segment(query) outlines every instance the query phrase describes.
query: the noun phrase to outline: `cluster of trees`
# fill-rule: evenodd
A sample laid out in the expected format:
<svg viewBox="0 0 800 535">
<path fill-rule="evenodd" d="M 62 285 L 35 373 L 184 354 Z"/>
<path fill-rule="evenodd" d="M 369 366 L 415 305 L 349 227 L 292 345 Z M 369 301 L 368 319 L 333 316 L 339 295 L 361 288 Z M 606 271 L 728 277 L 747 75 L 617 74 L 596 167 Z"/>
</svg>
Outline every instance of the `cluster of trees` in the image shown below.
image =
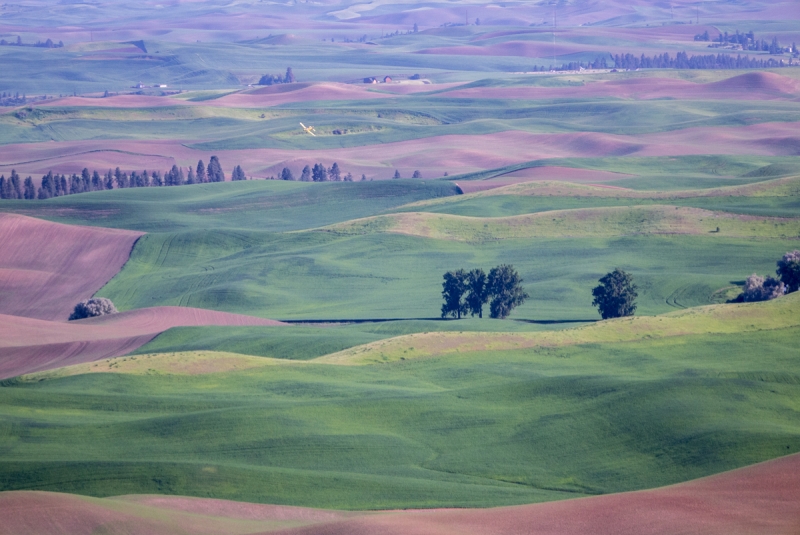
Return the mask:
<svg viewBox="0 0 800 535">
<path fill-rule="evenodd" d="M 741 69 L 786 67 L 792 63 L 786 63 L 782 60 L 778 61 L 772 58 L 764 59 L 757 59 L 739 55 L 735 57 L 730 54 L 689 55 L 685 52 L 678 52 L 674 58 L 667 53 L 650 57 L 643 55 L 637 57 L 631 54 L 617 55 L 613 56 L 614 68 L 619 69 L 660 68 L 685 69 Z"/>
<path fill-rule="evenodd" d="M 533 67 L 533 72 L 560 71 L 577 71 L 583 69 L 606 69 L 610 68 L 606 56 L 597 57 L 593 62 L 572 62 L 555 67 L 545 68 L 544 66 L 540 67 Z"/>
<path fill-rule="evenodd" d="M 80 175 L 74 173 L 70 176 L 54 174 L 50 172 L 42 177 L 40 187 L 36 188 L 30 175 L 23 182 L 14 169 L 8 179 L 0 175 L 0 199 L 43 199 L 87 192 L 116 189 L 148 187 L 176 186 L 225 181 L 225 175 L 217 157 L 212 155 L 207 168 L 201 159 L 195 167 L 189 166 L 185 174 L 183 168 L 176 165 L 162 174 L 157 171 L 150 173 L 146 170 L 142 172 L 133 171 L 129 174 L 118 167 L 113 171 L 109 169 L 103 176 L 96 170 L 92 172 L 84 168 Z M 240 165 L 236 165 L 233 170 L 231 180 L 247 180 L 246 176 Z"/>
<path fill-rule="evenodd" d="M 39 41 L 33 44 L 24 44 L 18 35 L 16 41 L 10 42 L 4 39 L 0 39 L 0 46 L 26 46 L 46 48 L 60 48 L 64 46 L 64 43 L 61 41 L 54 43 L 49 37 L 45 42 Z"/>
<path fill-rule="evenodd" d="M 348 182 L 353 182 L 353 175 L 349 172 L 344 175 L 335 161 L 330 168 L 326 168 L 324 164 L 320 163 L 314 164 L 313 168 L 308 165 L 304 166 L 298 179 L 288 167 L 284 167 L 280 174 L 279 179 L 284 180 L 297 180 L 307 182 L 343 181 Z M 362 180 L 366 180 L 366 176 L 362 175 Z"/>
<path fill-rule="evenodd" d="M 21 106 L 29 103 L 47 100 L 49 96 L 45 95 L 29 97 L 24 94 L 8 92 L 2 92 L 0 95 L 0 106 Z M 31 109 L 19 110 L 15 115 L 17 118 L 24 119 L 31 110 Z"/>
<path fill-rule="evenodd" d="M 469 271 L 462 269 L 445 273 L 442 285 L 444 302 L 441 309 L 441 317 L 445 318 L 449 316 L 460 319 L 462 315 L 470 314 L 482 318 L 483 307 L 488 301 L 490 305 L 490 317 L 495 318 L 506 318 L 514 308 L 522 304 L 529 296 L 522 287 L 523 280 L 513 266 L 504 264 L 491 269 L 488 275 L 480 268 Z"/>
<path fill-rule="evenodd" d="M 746 279 L 743 292 L 732 301 L 737 302 L 752 302 L 770 300 L 797 291 L 800 287 L 800 249 L 785 253 L 777 262 L 776 278 L 771 276 L 762 277 L 754 273 Z"/>
<path fill-rule="evenodd" d="M 791 47 L 785 48 L 780 45 L 776 36 L 769 42 L 764 39 L 757 39 L 753 32 L 741 33 L 737 30 L 733 35 L 726 32 L 720 34 L 712 40 L 707 29 L 704 33 L 695 35 L 693 40 L 698 41 L 709 42 L 713 41 L 713 46 L 738 45 L 742 50 L 768 52 L 771 54 L 781 54 L 787 52 L 797 52 L 796 42 Z"/>
<path fill-rule="evenodd" d="M 259 80 L 258 85 L 271 85 L 287 83 L 292 83 L 296 82 L 296 80 L 291 67 L 288 67 L 286 71 L 285 75 L 281 76 L 280 74 L 266 74 L 262 76 Z"/>
<path fill-rule="evenodd" d="M 69 321 L 82 319 L 110 314 L 119 313 L 112 301 L 106 298 L 92 298 L 80 302 L 75 306 L 73 311 L 69 318 Z"/>
<path fill-rule="evenodd" d="M 443 275 L 442 296 L 444 300 L 441 310 L 441 318 L 452 317 L 459 319 L 467 314 L 482 317 L 483 305 L 490 301 L 490 317 L 495 318 L 506 318 L 514 308 L 524 303 L 529 296 L 522 286 L 523 280 L 513 266 L 504 264 L 491 269 L 488 275 L 481 269 L 449 271 Z M 637 289 L 630 274 L 617 268 L 599 280 L 599 285 L 592 290 L 594 299 L 592 304 L 597 307 L 602 319 L 608 319 L 634 315 L 636 308 L 635 300 L 638 296 Z"/>
</svg>

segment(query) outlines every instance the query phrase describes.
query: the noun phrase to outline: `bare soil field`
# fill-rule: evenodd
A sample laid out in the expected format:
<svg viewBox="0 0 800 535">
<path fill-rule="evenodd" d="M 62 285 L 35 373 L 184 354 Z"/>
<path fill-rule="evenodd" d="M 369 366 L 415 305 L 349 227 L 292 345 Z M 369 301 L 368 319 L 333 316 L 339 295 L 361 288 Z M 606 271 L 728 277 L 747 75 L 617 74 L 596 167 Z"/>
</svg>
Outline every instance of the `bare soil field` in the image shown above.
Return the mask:
<svg viewBox="0 0 800 535">
<path fill-rule="evenodd" d="M 156 307 L 129 311 L 111 315 L 68 322 L 47 321 L 0 314 L 0 378 L 12 377 L 23 374 L 109 358 L 129 353 L 153 339 L 157 335 L 172 327 L 216 325 L 223 326 L 265 326 L 284 325 L 276 321 L 249 316 L 185 307 Z"/>
<path fill-rule="evenodd" d="M 5 512 L 0 534 L 39 533 L 74 535 L 104 532 L 149 535 L 184 533 L 209 534 L 257 533 L 325 535 L 353 534 L 364 535 L 456 535 L 509 535 L 521 533 L 543 535 L 575 535 L 589 533 L 596 535 L 740 535 L 758 533 L 764 535 L 794 535 L 800 525 L 800 483 L 796 475 L 800 468 L 800 455 L 796 454 L 721 474 L 657 489 L 538 504 L 488 509 L 447 509 L 352 513 L 173 496 L 126 496 L 103 499 L 56 493 L 21 491 L 0 493 L 0 508 Z"/>
<path fill-rule="evenodd" d="M 200 158 L 207 162 L 212 153 L 218 155 L 227 174 L 235 164 L 242 165 L 248 176 L 261 178 L 277 174 L 286 165 L 297 175 L 304 165 L 320 162 L 327 165 L 338 162 L 343 171 L 376 179 L 389 179 L 397 168 L 407 178 L 415 170 L 421 170 L 425 179 L 495 168 L 543 158 L 627 156 L 737 155 L 791 156 L 800 153 L 800 124 L 791 122 L 759 124 L 739 127 L 698 127 L 659 133 L 627 136 L 592 132 L 537 134 L 512 130 L 482 135 L 445 135 L 398 142 L 342 148 L 328 148 L 316 150 L 256 149 L 201 151 L 187 147 L 184 140 L 154 141 L 128 140 L 95 140 L 46 143 L 13 144 L 0 147 L 0 172 L 9 174 L 12 168 L 22 175 L 41 176 L 51 170 L 61 172 L 80 172 L 84 167 L 101 170 L 118 167 L 128 170 L 166 170 L 174 163 L 182 166 L 195 165 Z M 55 149 L 55 155 L 49 156 L 49 151 Z"/>
<path fill-rule="evenodd" d="M 394 96 L 368 90 L 375 86 L 371 84 L 358 85 L 335 83 L 326 83 L 310 84 L 304 83 L 275 85 L 244 92 L 239 92 L 216 99 L 200 103 L 206 105 L 224 107 L 247 107 L 254 108 L 274 106 L 282 104 L 300 102 L 350 100 L 356 100 L 385 98 Z"/>
<path fill-rule="evenodd" d="M 66 320 L 77 302 L 90 297 L 118 272 L 127 260 L 134 243 L 143 234 L 131 231 L 64 225 L 12 214 L 0 214 L 0 313 L 46 320 Z M 29 341 L 41 339 L 35 336 Z"/>
</svg>

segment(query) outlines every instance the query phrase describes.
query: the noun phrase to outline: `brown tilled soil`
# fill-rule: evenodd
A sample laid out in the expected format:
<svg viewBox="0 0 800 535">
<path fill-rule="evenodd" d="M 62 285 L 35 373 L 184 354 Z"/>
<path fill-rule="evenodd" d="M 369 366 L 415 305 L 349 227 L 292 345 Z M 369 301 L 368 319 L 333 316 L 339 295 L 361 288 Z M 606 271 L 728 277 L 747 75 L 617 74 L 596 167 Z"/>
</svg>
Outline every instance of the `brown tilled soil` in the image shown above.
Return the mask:
<svg viewBox="0 0 800 535">
<path fill-rule="evenodd" d="M 58 224 L 19 215 L 0 213 L 0 313 L 46 320 L 66 320 L 77 302 L 90 297 L 118 272 L 127 260 L 134 244 L 143 233 L 130 231 Z"/>
<path fill-rule="evenodd" d="M 661 133 L 632 136 L 588 132 L 549 134 L 508 131 L 482 135 L 447 135 L 390 143 L 320 150 L 254 149 L 216 151 L 228 175 L 234 165 L 241 164 L 248 175 L 263 177 L 277 174 L 286 165 L 298 176 L 303 166 L 321 162 L 328 166 L 337 161 L 343 171 L 376 179 L 390 179 L 397 168 L 405 178 L 419 168 L 425 178 L 490 169 L 543 158 L 629 156 L 671 156 L 707 154 L 796 155 L 800 150 L 800 123 L 763 123 L 740 127 L 697 127 Z M 166 170 L 175 162 L 181 166 L 195 165 L 200 158 L 207 162 L 212 153 L 189 149 L 186 140 L 154 141 L 124 140 L 36 143 L 0 146 L 0 173 L 10 174 L 13 167 L 23 176 L 30 174 L 39 177 L 51 170 L 62 172 L 79 172 L 84 167 L 101 170 L 117 166 L 129 170 Z"/>
<path fill-rule="evenodd" d="M 0 378 L 4 378 L 124 355 L 147 343 L 160 333 L 172 327 L 216 325 L 227 326 L 264 326 L 285 325 L 277 321 L 249 316 L 201 309 L 181 307 L 156 307 L 128 311 L 101 317 L 69 322 L 46 321 L 15 316 L 0 315 Z"/>
<path fill-rule="evenodd" d="M 102 499 L 45 492 L 0 492 L 0 509 L 3 513 L 0 534 L 45 533 L 56 535 L 87 535 L 98 532 L 149 535 L 180 533 L 214 534 L 251 533 L 294 535 L 672 535 L 797 535 L 800 522 L 800 455 L 796 454 L 726 473 L 658 489 L 538 504 L 488 509 L 445 509 L 350 513 L 185 497 L 129 496 Z"/>
</svg>

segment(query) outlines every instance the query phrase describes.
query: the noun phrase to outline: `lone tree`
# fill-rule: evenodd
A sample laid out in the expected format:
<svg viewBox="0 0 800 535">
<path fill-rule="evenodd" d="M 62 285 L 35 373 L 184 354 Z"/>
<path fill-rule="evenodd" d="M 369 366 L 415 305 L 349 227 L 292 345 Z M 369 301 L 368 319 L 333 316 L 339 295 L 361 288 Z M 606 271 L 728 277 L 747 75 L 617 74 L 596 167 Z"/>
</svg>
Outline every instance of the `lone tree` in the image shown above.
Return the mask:
<svg viewBox="0 0 800 535">
<path fill-rule="evenodd" d="M 295 179 L 294 175 L 288 167 L 284 167 L 282 171 L 280 176 L 281 180 L 290 181 L 294 181 Z"/>
<path fill-rule="evenodd" d="M 338 165 L 335 161 L 328 171 L 328 176 L 331 181 L 342 181 L 341 171 Z"/>
<path fill-rule="evenodd" d="M 395 179 L 400 179 L 401 177 L 399 170 L 396 169 L 394 174 L 393 177 Z"/>
<path fill-rule="evenodd" d="M 246 180 L 246 176 L 240 165 L 236 165 L 238 166 L 235 166 L 232 173 L 231 180 L 234 181 Z"/>
<path fill-rule="evenodd" d="M 112 301 L 106 298 L 92 298 L 80 302 L 76 305 L 72 314 L 70 315 L 69 320 L 75 320 L 111 314 L 119 313 Z"/>
<path fill-rule="evenodd" d="M 783 255 L 782 259 L 777 262 L 777 268 L 776 273 L 787 289 L 787 293 L 800 290 L 800 250 L 794 250 Z"/>
<path fill-rule="evenodd" d="M 196 179 L 197 183 L 204 183 L 208 181 L 205 167 L 203 161 L 199 159 L 196 169 Z"/>
<path fill-rule="evenodd" d="M 211 156 L 209 163 L 206 170 L 208 182 L 225 182 L 225 177 L 222 168 L 217 156 Z"/>
<path fill-rule="evenodd" d="M 444 274 L 444 278 L 442 295 L 445 301 L 441 309 L 441 317 L 444 318 L 451 316 L 460 319 L 462 315 L 467 313 L 467 305 L 462 299 L 467 290 L 467 273 L 462 269 L 455 271 L 450 271 Z"/>
<path fill-rule="evenodd" d="M 487 283 L 487 294 L 491 297 L 490 308 L 490 317 L 502 319 L 507 317 L 514 308 L 522 304 L 530 296 L 525 291 L 521 284 L 523 280 L 519 275 L 512 265 L 503 264 L 491 269 L 488 276 Z"/>
<path fill-rule="evenodd" d="M 594 298 L 592 304 L 597 307 L 600 314 L 603 319 L 615 318 L 633 315 L 636 309 L 635 300 L 638 296 L 637 287 L 633 282 L 632 276 L 617 267 L 613 272 L 607 274 L 599 280 L 600 284 L 591 291 Z"/>
<path fill-rule="evenodd" d="M 466 289 L 465 304 L 468 312 L 473 316 L 477 315 L 482 319 L 482 310 L 483 306 L 488 300 L 487 276 L 481 268 L 476 268 L 467 273 L 466 278 Z"/>
<path fill-rule="evenodd" d="M 415 170 L 413 173 L 412 178 L 419 179 L 423 178 L 421 173 L 419 170 Z"/>
</svg>

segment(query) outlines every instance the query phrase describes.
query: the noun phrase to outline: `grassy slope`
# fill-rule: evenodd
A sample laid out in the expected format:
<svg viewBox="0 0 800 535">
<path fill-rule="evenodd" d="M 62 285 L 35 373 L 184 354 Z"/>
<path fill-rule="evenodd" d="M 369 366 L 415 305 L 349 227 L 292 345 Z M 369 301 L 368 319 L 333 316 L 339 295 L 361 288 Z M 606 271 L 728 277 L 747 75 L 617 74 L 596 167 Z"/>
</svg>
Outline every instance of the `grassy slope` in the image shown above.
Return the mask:
<svg viewBox="0 0 800 535">
<path fill-rule="evenodd" d="M 522 332 L 564 328 L 570 324 L 535 324 L 526 322 L 469 319 L 460 321 L 428 320 L 410 320 L 338 325 L 307 326 L 301 325 L 290 327 L 186 327 L 170 329 L 133 353 L 140 354 L 206 350 L 232 352 L 238 354 L 296 360 L 308 360 L 348 348 L 387 338 L 414 333 L 452 330 L 490 332 L 499 330 L 503 331 Z"/>
<path fill-rule="evenodd" d="M 231 372 L 191 375 L 191 356 L 155 357 L 143 364 L 123 360 L 110 371 L 135 373 L 45 374 L 6 384 L 0 391 L 3 428 L 3 489 L 34 488 L 102 495 L 136 492 L 158 492 L 343 508 L 369 508 L 520 503 L 650 487 L 693 478 L 800 450 L 800 364 L 795 355 L 797 297 L 765 304 L 711 309 L 733 321 L 734 333 L 699 333 L 624 342 L 624 332 L 637 332 L 622 320 L 591 327 L 600 334 L 571 345 L 509 349 L 471 347 L 454 354 L 362 366 L 346 366 L 288 361 Z M 682 316 L 661 318 L 663 331 L 710 323 L 708 312 L 701 322 Z M 135 367 L 152 369 L 150 376 Z"/>
<path fill-rule="evenodd" d="M 399 208 L 398 211 L 422 211 L 474 217 L 504 217 L 548 211 L 635 205 L 646 206 L 665 203 L 739 214 L 780 217 L 795 217 L 800 207 L 800 179 L 796 175 L 779 178 L 762 177 L 761 173 L 777 172 L 776 168 L 783 166 L 768 165 L 758 172 L 745 174 L 742 180 L 763 178 L 754 182 L 708 188 L 663 190 L 640 190 L 635 187 L 650 178 L 640 177 L 620 181 L 626 189 L 615 189 L 594 185 L 570 184 L 554 181 L 530 182 L 511 185 L 446 199 L 442 198 L 419 201 Z M 650 164 L 659 165 L 656 159 Z"/>
<path fill-rule="evenodd" d="M 164 188 L 150 188 L 104 191 L 56 198 L 45 201 L 0 201 L 0 210 L 17 212 L 58 222 L 140 230 L 151 233 L 217 229 L 256 229 L 277 232 L 314 227 L 378 213 L 406 203 L 456 194 L 455 186 L 448 182 L 399 180 L 390 182 L 332 183 L 320 184 L 278 181 L 249 181 Z"/>
<path fill-rule="evenodd" d="M 589 290 L 601 274 L 617 265 L 635 273 L 641 288 L 640 313 L 663 313 L 673 306 L 703 305 L 723 297 L 714 294 L 753 272 L 773 272 L 776 257 L 796 247 L 792 222 L 751 222 L 725 218 L 726 223 L 704 221 L 692 211 L 679 210 L 663 214 L 667 227 L 651 228 L 621 214 L 635 212 L 646 219 L 652 207 L 608 212 L 618 225 L 612 230 L 599 211 L 573 213 L 574 232 L 568 232 L 545 216 L 513 226 L 514 220 L 460 220 L 455 226 L 437 230 L 439 239 L 384 234 L 380 228 L 359 230 L 358 234 L 311 232 L 288 234 L 279 231 L 308 228 L 394 210 L 401 205 L 453 194 L 453 185 L 447 182 L 392 181 L 383 183 L 323 184 L 268 182 L 227 183 L 156 190 L 123 190 L 71 196 L 40 203 L 5 202 L 29 214 L 67 222 L 140 229 L 151 232 L 138 243 L 126 268 L 100 292 L 124 309 L 163 304 L 193 306 L 288 319 L 428 318 L 438 316 L 441 273 L 453 268 L 513 263 L 521 270 L 533 299 L 514 314 L 518 317 L 539 320 L 594 320 Z M 427 209 L 444 209 L 451 201 L 479 203 L 510 199 L 543 199 L 554 208 L 582 197 L 484 195 L 460 196 L 433 202 Z M 667 230 L 674 212 L 694 217 L 688 230 L 702 232 L 696 236 L 626 234 Z M 665 202 L 663 198 L 612 200 L 631 204 Z M 563 262 L 578 250 L 584 262 Z M 732 197 L 703 197 L 698 203 Z M 762 198 L 747 190 L 751 203 Z M 604 195 L 615 194 L 615 190 L 600 189 Z M 718 225 L 721 233 L 708 233 Z"/>
</svg>

